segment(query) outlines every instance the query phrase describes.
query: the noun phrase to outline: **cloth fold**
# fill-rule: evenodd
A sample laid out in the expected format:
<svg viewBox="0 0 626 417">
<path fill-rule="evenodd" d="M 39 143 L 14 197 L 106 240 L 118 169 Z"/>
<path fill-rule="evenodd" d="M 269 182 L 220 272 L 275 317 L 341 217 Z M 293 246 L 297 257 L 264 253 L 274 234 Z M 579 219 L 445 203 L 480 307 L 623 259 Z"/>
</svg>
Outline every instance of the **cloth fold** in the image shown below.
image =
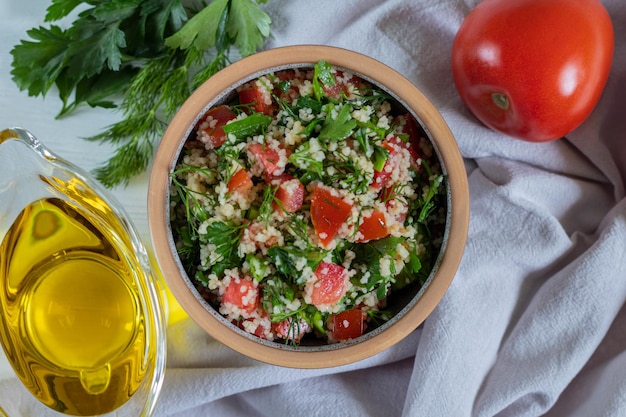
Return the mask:
<svg viewBox="0 0 626 417">
<path fill-rule="evenodd" d="M 469 238 L 459 270 L 443 300 L 420 328 L 395 346 L 373 357 L 345 367 L 314 370 L 286 369 L 248 359 L 213 340 L 188 318 L 168 328 L 168 371 L 156 415 L 160 417 L 231 416 L 417 416 L 432 417 L 543 416 L 556 417 L 623 416 L 626 412 L 626 169 L 626 6 L 621 0 L 602 0 L 613 20 L 615 32 L 615 60 L 603 98 L 587 121 L 566 138 L 543 144 L 528 143 L 499 134 L 480 124 L 463 105 L 454 87 L 450 67 L 450 48 L 460 22 L 480 0 L 346 0 L 338 1 L 272 0 L 264 6 L 274 22 L 268 48 L 299 44 L 325 44 L 347 48 L 374 57 L 407 77 L 435 103 L 453 132 L 466 163 L 471 199 Z M 84 110 L 77 119 L 51 122 L 57 101 L 27 98 L 11 84 L 7 60 L 0 59 L 2 90 L 11 96 L 0 100 L 4 113 L 41 129 L 52 126 L 51 135 L 62 130 L 94 134 L 88 128 L 103 125 L 104 116 L 96 110 Z M 12 377 L 0 380 L 0 404 L 10 404 L 9 416 L 30 416 L 29 400 Z M 42 22 L 42 15 L 24 14 L 3 39 L 11 46 L 23 38 L 25 30 Z M 138 203 L 146 194 L 116 190 L 146 233 L 143 206 Z M 44 110 L 43 121 L 36 114 L 27 117 L 13 109 L 25 109 L 31 104 Z M 58 143 L 58 153 L 73 152 L 74 143 Z M 133 186 L 145 190 L 148 181 L 144 177 Z M 6 59 L 10 46 L 3 46 L 0 51 Z M 14 120 L 1 116 L 4 125 Z M 44 10 L 47 2 L 38 0 Z"/>
</svg>

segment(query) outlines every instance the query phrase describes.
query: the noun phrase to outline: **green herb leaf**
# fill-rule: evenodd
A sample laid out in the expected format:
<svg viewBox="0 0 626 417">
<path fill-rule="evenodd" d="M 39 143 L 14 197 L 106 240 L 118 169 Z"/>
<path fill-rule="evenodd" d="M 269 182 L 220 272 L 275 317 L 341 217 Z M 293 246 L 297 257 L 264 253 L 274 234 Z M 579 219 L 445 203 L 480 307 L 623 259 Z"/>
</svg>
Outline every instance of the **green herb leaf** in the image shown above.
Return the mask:
<svg viewBox="0 0 626 417">
<path fill-rule="evenodd" d="M 122 62 L 122 53 L 121 49 L 126 46 L 125 35 L 116 25 L 109 25 L 90 19 L 84 19 L 77 22 L 72 29 L 72 35 L 75 40 L 68 47 L 68 51 L 69 59 L 67 64 L 69 71 L 77 74 L 81 74 L 81 77 L 89 77 L 100 72 L 105 66 L 114 71 L 119 70 Z"/>
<path fill-rule="evenodd" d="M 276 267 L 277 271 L 291 282 L 298 284 L 303 285 L 302 278 L 296 267 L 296 262 L 303 258 L 307 259 L 307 265 L 314 271 L 327 253 L 319 248 L 300 249 L 292 246 L 272 246 L 268 251 L 268 256 Z"/>
<path fill-rule="evenodd" d="M 198 228 L 201 222 L 208 220 L 209 214 L 197 198 L 201 196 L 208 201 L 213 204 L 215 203 L 215 196 L 211 194 L 201 193 L 191 189 L 180 180 L 189 172 L 197 173 L 204 177 L 208 180 L 211 179 L 214 173 L 208 169 L 192 166 L 183 166 L 170 174 L 172 184 L 176 192 L 172 197 L 177 204 L 182 203 L 184 210 L 182 214 L 182 219 L 177 217 L 177 212 L 172 213 L 174 221 L 179 224 L 181 229 L 186 229 L 191 237 L 188 241 L 193 241 L 195 246 L 199 249 L 198 240 Z"/>
<path fill-rule="evenodd" d="M 265 283 L 262 289 L 262 303 L 265 310 L 269 312 L 271 321 L 274 322 L 280 322 L 293 316 L 296 321 L 303 309 L 290 310 L 285 307 L 295 299 L 295 292 L 290 284 L 279 279 L 268 279 Z"/>
<path fill-rule="evenodd" d="M 244 118 L 228 123 L 222 127 L 222 128 L 227 135 L 234 135 L 238 140 L 242 140 L 248 137 L 260 134 L 268 127 L 272 120 L 272 117 L 259 113 L 254 113 Z"/>
<path fill-rule="evenodd" d="M 27 31 L 27 35 L 35 41 L 23 40 L 10 51 L 13 57 L 12 70 L 13 80 L 21 90 L 27 90 L 30 96 L 45 95 L 55 82 L 57 78 L 64 68 L 68 46 L 72 43 L 68 33 L 57 26 L 53 25 L 48 29 L 41 26 Z"/>
<path fill-rule="evenodd" d="M 111 0 L 101 3 L 84 15 L 86 17 L 87 15 L 94 18 L 98 21 L 107 24 L 111 24 L 121 20 L 127 19 L 135 14 L 139 5 L 141 4 L 142 0 Z"/>
<path fill-rule="evenodd" d="M 70 113 L 82 103 L 86 103 L 92 107 L 114 108 L 118 106 L 109 98 L 122 91 L 126 88 L 137 71 L 133 68 L 127 67 L 117 72 L 106 70 L 95 76 L 81 79 L 76 86 L 62 87 L 58 81 L 57 85 L 64 102 L 63 108 L 57 117 L 61 117 Z M 71 94 L 71 88 L 75 88 L 75 94 L 73 102 L 69 102 Z"/>
<path fill-rule="evenodd" d="M 166 47 L 164 43 L 165 37 L 169 36 L 178 31 L 188 19 L 186 8 L 181 4 L 181 0 L 131 0 L 134 1 L 139 1 L 140 4 L 135 14 L 120 23 L 126 35 L 127 47 L 128 54 L 133 56 L 151 59 L 158 56 L 165 51 Z"/>
<path fill-rule="evenodd" d="M 285 93 L 289 90 L 291 86 L 291 82 L 288 80 L 285 80 L 278 82 L 277 86 L 280 91 L 284 93 Z"/>
<path fill-rule="evenodd" d="M 438 189 L 444 178 L 443 175 L 436 176 L 432 176 L 430 168 L 427 163 L 423 160 L 422 165 L 430 179 L 429 184 L 429 189 L 427 194 L 425 198 L 420 202 L 422 205 L 417 221 L 421 223 L 425 222 L 432 212 L 436 206 L 434 198 L 438 193 Z"/>
<path fill-rule="evenodd" d="M 288 157 L 288 162 L 292 163 L 295 166 L 309 173 L 313 174 L 314 178 L 322 178 L 323 174 L 323 162 L 316 159 L 312 154 L 310 149 L 312 144 L 309 140 L 299 145 L 297 149 Z"/>
<path fill-rule="evenodd" d="M 357 141 L 361 147 L 364 153 L 367 157 L 371 157 L 374 152 L 374 148 L 371 140 L 367 134 L 367 128 L 361 127 L 354 132 L 354 137 Z"/>
<path fill-rule="evenodd" d="M 392 236 L 376 240 L 365 243 L 353 245 L 352 250 L 356 256 L 353 262 L 355 264 L 365 265 L 370 274 L 367 284 L 368 291 L 376 289 L 378 298 L 381 299 L 385 298 L 386 292 L 388 287 L 394 280 L 394 276 L 383 275 L 380 270 L 380 260 L 387 255 L 392 255 L 396 252 L 397 245 L 406 240 L 403 238 Z M 363 273 L 359 273 L 353 279 L 360 281 Z"/>
<path fill-rule="evenodd" d="M 186 49 L 192 46 L 197 49 L 202 50 L 208 49 L 216 45 L 217 30 L 221 17 L 226 11 L 230 0 L 215 0 L 210 3 L 202 10 L 194 16 L 177 32 L 173 35 L 165 39 L 165 45 L 171 48 L 175 48 Z"/>
<path fill-rule="evenodd" d="M 324 91 L 323 86 L 334 86 L 336 82 L 334 75 L 332 71 L 332 67 L 329 63 L 324 60 L 319 60 L 314 67 L 313 86 L 313 90 L 315 98 L 319 101 L 324 97 Z"/>
<path fill-rule="evenodd" d="M 307 138 L 310 138 L 315 130 L 316 126 L 321 122 L 319 119 L 316 119 L 311 121 L 301 133 Z"/>
<path fill-rule="evenodd" d="M 357 121 L 351 116 L 352 108 L 349 104 L 343 104 L 335 119 L 333 119 L 329 114 L 319 135 L 319 138 L 325 140 L 340 141 L 350 136 L 357 125 Z"/>
<path fill-rule="evenodd" d="M 422 262 L 418 256 L 415 242 L 410 242 L 409 247 L 410 254 L 409 259 L 402 271 L 395 276 L 395 281 L 392 285 L 392 289 L 396 290 L 404 287 L 417 279 L 420 279 L 422 285 L 424 282 L 426 277 L 422 272 Z M 426 269 L 430 271 L 430 268 Z"/>
<path fill-rule="evenodd" d="M 259 282 L 263 280 L 265 276 L 269 266 L 269 264 L 266 260 L 259 256 L 250 253 L 246 255 L 246 261 L 248 264 L 250 273 L 255 281 Z"/>
<path fill-rule="evenodd" d="M 52 3 L 47 9 L 46 15 L 44 20 L 47 22 L 55 21 L 60 19 L 66 16 L 80 4 L 84 1 L 82 0 L 52 0 Z"/>
<path fill-rule="evenodd" d="M 270 35 L 270 27 L 271 21 L 270 17 L 251 0 L 232 0 L 228 28 L 228 33 L 231 38 L 234 39 L 234 43 L 244 57 L 250 55 L 263 45 L 264 39 Z"/>
<path fill-rule="evenodd" d="M 374 146 L 373 151 L 373 158 L 374 170 L 378 172 L 382 171 L 388 158 L 389 150 L 380 146 Z"/>
<path fill-rule="evenodd" d="M 329 158 L 327 165 L 335 167 L 335 173 L 331 175 L 325 175 L 323 179 L 324 183 L 343 189 L 348 190 L 357 195 L 365 193 L 368 189 L 373 180 L 373 174 L 369 171 L 362 168 L 357 161 L 349 157 L 344 157 L 340 154 L 335 158 Z"/>
<path fill-rule="evenodd" d="M 276 199 L 276 193 L 278 189 L 278 186 L 268 185 L 265 189 L 263 194 L 263 198 L 261 203 L 258 209 L 258 215 L 257 217 L 263 221 L 267 221 L 274 211 L 273 204 Z"/>
<path fill-rule="evenodd" d="M 210 271 L 218 275 L 223 274 L 224 270 L 238 266 L 241 262 L 237 250 L 243 228 L 244 227 L 225 222 L 213 222 L 207 228 L 205 234 L 200 235 L 201 240 L 209 244 L 215 245 L 216 260 L 209 266 Z"/>
<path fill-rule="evenodd" d="M 272 262 L 275 266 L 278 272 L 287 277 L 291 278 L 296 271 L 295 263 L 293 258 L 285 248 L 277 246 L 272 246 L 268 251 L 268 256 Z"/>
<path fill-rule="evenodd" d="M 311 326 L 312 326 L 319 332 L 323 335 L 326 335 L 325 323 L 326 315 L 322 314 L 318 309 L 313 306 L 308 306 L 305 311 L 305 315 L 304 317 Z"/>
<path fill-rule="evenodd" d="M 133 33 L 132 40 L 143 41 L 148 50 L 156 53 L 164 49 L 164 38 L 181 29 L 184 24 L 188 19 L 186 8 L 181 4 L 181 0 L 131 0 L 140 3 L 139 12 L 139 19 L 134 19 L 135 23 L 126 29 L 127 38 L 130 38 Z M 133 50 L 140 50 L 142 46 L 137 43 L 133 42 Z M 127 29 L 131 29 L 136 26 L 139 32 L 132 32 Z"/>
<path fill-rule="evenodd" d="M 297 114 L 300 109 L 310 109 L 315 114 L 319 113 L 322 109 L 322 105 L 320 101 L 316 100 L 309 96 L 299 96 L 296 103 L 296 106 L 293 107 L 294 113 Z"/>
</svg>

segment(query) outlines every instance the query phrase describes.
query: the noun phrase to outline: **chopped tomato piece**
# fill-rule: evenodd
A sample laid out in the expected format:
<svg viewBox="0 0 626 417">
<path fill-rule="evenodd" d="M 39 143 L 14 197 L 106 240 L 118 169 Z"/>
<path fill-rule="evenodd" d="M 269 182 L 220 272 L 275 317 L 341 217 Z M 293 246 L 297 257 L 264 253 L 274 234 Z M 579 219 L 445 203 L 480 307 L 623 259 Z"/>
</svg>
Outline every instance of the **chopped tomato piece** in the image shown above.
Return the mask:
<svg viewBox="0 0 626 417">
<path fill-rule="evenodd" d="M 417 149 L 416 151 L 419 141 L 418 135 L 414 140 L 411 133 L 408 143 L 403 142 L 398 136 L 393 136 L 388 139 L 388 143 L 394 144 L 400 147 L 405 149 L 409 152 L 410 158 L 411 168 L 416 169 L 416 171 L 419 167 L 418 162 L 420 158 Z M 414 120 L 411 117 L 410 120 Z"/>
<path fill-rule="evenodd" d="M 292 80 L 297 79 L 296 74 L 294 70 L 284 70 L 276 73 L 277 78 L 280 80 L 275 89 L 274 90 L 274 94 L 278 96 L 282 100 L 291 100 L 300 96 L 298 86 L 291 83 Z"/>
<path fill-rule="evenodd" d="M 253 187 L 253 183 L 247 171 L 243 169 L 239 169 L 230 179 L 228 185 L 228 192 L 230 193 L 237 192 L 242 194 Z"/>
<path fill-rule="evenodd" d="M 406 145 L 411 155 L 412 169 L 419 169 L 418 160 L 419 162 L 420 157 L 418 152 L 420 140 L 420 129 L 414 117 L 408 113 L 404 115 L 397 116 L 396 119 L 399 125 L 398 132 L 409 136 Z"/>
<path fill-rule="evenodd" d="M 363 334 L 364 328 L 364 317 L 366 313 L 362 309 L 356 308 L 330 316 L 329 321 L 329 329 L 332 334 L 333 338 L 339 341 L 343 341 L 359 337 Z"/>
<path fill-rule="evenodd" d="M 317 307 L 335 304 L 345 295 L 346 289 L 346 276 L 345 269 L 341 266 L 333 263 L 325 262 L 320 262 L 314 273 L 317 280 L 307 282 L 305 289 L 306 293 L 310 295 L 311 303 Z"/>
<path fill-rule="evenodd" d="M 297 179 L 287 174 L 282 175 L 278 188 L 275 194 L 276 200 L 273 204 L 274 209 L 282 213 L 283 211 L 291 213 L 295 212 L 301 208 L 304 198 L 304 185 Z"/>
<path fill-rule="evenodd" d="M 323 86 L 324 94 L 329 97 L 335 98 L 339 98 L 344 91 L 344 89 L 342 85 L 336 83 L 335 85 L 325 85 Z"/>
<path fill-rule="evenodd" d="M 306 321 L 301 319 L 296 321 L 291 317 L 288 318 L 277 323 L 272 323 L 272 328 L 276 335 L 281 338 L 287 340 L 291 340 L 295 342 L 299 342 L 304 335 L 309 332 L 311 328 Z"/>
<path fill-rule="evenodd" d="M 370 216 L 364 217 L 358 231 L 360 235 L 356 242 L 366 242 L 386 237 L 389 233 L 388 229 L 386 225 L 384 213 L 378 210 L 374 210 Z"/>
<path fill-rule="evenodd" d="M 269 183 L 276 177 L 281 175 L 285 168 L 279 166 L 281 156 L 280 156 L 279 152 L 285 152 L 285 158 L 289 157 L 290 153 L 287 149 L 277 149 L 257 143 L 249 144 L 249 150 L 253 157 L 262 164 L 265 174 L 265 180 Z"/>
<path fill-rule="evenodd" d="M 274 172 L 277 170 L 280 157 L 277 151 L 269 146 L 265 146 L 259 143 L 254 143 L 249 145 L 249 150 L 258 161 L 260 161 L 264 168 L 270 175 L 274 175 Z"/>
<path fill-rule="evenodd" d="M 238 94 L 240 104 L 246 104 L 250 105 L 255 112 L 259 112 L 271 116 L 274 112 L 275 108 L 272 104 L 267 102 L 266 99 L 267 96 L 265 92 L 260 89 L 255 83 L 249 87 L 241 90 L 240 90 Z"/>
<path fill-rule="evenodd" d="M 255 317 L 233 321 L 233 323 L 241 329 L 245 331 L 249 332 L 262 339 L 266 339 L 271 330 L 270 326 L 264 324 L 270 320 L 266 312 L 261 309 L 259 313 L 260 318 L 267 318 L 268 320 L 259 320 Z M 256 323 L 256 327 L 252 332 L 251 324 Z"/>
<path fill-rule="evenodd" d="M 253 244 L 258 249 L 263 251 L 279 243 L 278 237 L 274 235 L 268 236 L 264 235 L 263 232 L 266 228 L 266 224 L 263 222 L 255 221 L 251 221 L 244 230 L 240 240 L 241 244 L 248 245 Z"/>
<path fill-rule="evenodd" d="M 397 151 L 393 144 L 386 141 L 381 142 L 381 147 L 385 148 L 389 152 L 387 158 L 383 167 L 380 171 L 374 171 L 372 186 L 379 190 L 382 187 L 389 187 L 391 184 L 391 178 L 393 171 L 395 168 L 395 163 L 394 159 L 397 153 Z"/>
<path fill-rule="evenodd" d="M 374 170 L 374 177 L 371 185 L 377 189 L 384 187 L 390 188 L 393 184 L 392 173 L 398 169 L 403 169 L 402 165 L 402 157 L 401 150 L 405 148 L 408 152 L 410 157 L 410 167 L 417 170 L 419 167 L 418 163 L 419 159 L 419 155 L 410 143 L 406 143 L 396 136 L 392 136 L 382 142 L 380 146 L 388 150 L 388 155 L 383 168 L 379 171 Z"/>
<path fill-rule="evenodd" d="M 325 95 L 337 99 L 341 97 L 342 93 L 348 95 L 352 88 L 359 88 L 364 82 L 358 77 L 354 75 L 347 77 L 344 72 L 338 70 L 334 75 L 335 81 L 335 85 L 324 85 L 323 87 Z"/>
<path fill-rule="evenodd" d="M 374 188 L 379 189 L 388 185 L 389 185 L 390 181 L 391 174 L 392 170 L 385 170 L 385 168 L 382 169 L 384 170 L 378 171 L 374 171 L 374 175 L 372 185 Z"/>
<path fill-rule="evenodd" d="M 420 137 L 418 124 L 417 123 L 413 116 L 408 113 L 397 116 L 395 119 L 398 125 L 398 131 L 409 136 L 408 142 L 414 147 L 418 146 Z"/>
<path fill-rule="evenodd" d="M 236 118 L 236 116 L 228 106 L 222 105 L 211 109 L 204 115 L 198 129 L 199 139 L 203 142 L 209 145 L 210 148 L 216 148 L 222 145 L 226 140 L 226 135 L 222 128 L 229 121 Z"/>
<path fill-rule="evenodd" d="M 323 246 L 327 246 L 336 236 L 342 226 L 349 216 L 352 209 L 352 206 L 341 198 L 337 196 L 332 195 L 328 189 L 320 187 L 315 187 L 313 193 L 310 211 L 312 223 L 319 238 Z"/>
<path fill-rule="evenodd" d="M 247 278 L 232 278 L 231 279 L 222 296 L 222 304 L 235 306 L 246 313 L 251 313 L 256 310 L 259 302 L 259 292 L 252 279 Z"/>
</svg>

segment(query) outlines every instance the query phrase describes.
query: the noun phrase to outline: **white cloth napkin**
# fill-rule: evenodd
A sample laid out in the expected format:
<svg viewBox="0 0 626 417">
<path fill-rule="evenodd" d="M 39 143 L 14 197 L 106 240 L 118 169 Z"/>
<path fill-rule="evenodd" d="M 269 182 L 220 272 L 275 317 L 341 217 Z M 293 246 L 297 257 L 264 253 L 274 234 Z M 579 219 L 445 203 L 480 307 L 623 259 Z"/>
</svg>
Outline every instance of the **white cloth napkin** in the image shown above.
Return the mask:
<svg viewBox="0 0 626 417">
<path fill-rule="evenodd" d="M 603 0 L 613 19 L 616 43 L 613 69 L 603 97 L 591 117 L 566 139 L 544 144 L 529 144 L 494 132 L 481 125 L 463 106 L 453 85 L 450 69 L 450 47 L 459 24 L 479 0 L 271 0 L 266 7 L 273 20 L 270 47 L 297 44 L 326 44 L 348 48 L 372 56 L 404 74 L 430 97 L 451 127 L 466 162 L 471 194 L 471 216 L 468 242 L 458 274 L 438 307 L 419 329 L 397 345 L 372 358 L 345 367 L 317 370 L 294 370 L 265 365 L 242 356 L 211 339 L 189 319 L 168 328 L 168 371 L 156 415 L 178 417 L 215 416 L 398 416 L 451 417 L 522 416 L 626 416 L 626 205 L 624 181 L 626 172 L 626 6 L 621 0 Z M 0 404 L 10 396 L 15 397 L 14 415 L 28 416 L 28 397 L 22 395 L 13 378 L 0 381 Z M 142 205 L 124 193 L 140 223 Z M 0 58 L 3 72 L 8 68 L 4 45 Z M 67 120 L 90 133 L 91 125 Z M 11 85 L 6 72 L 2 73 L 2 87 Z M 146 186 L 145 178 L 132 185 L 139 189 Z M 23 100 L 12 86 L 12 99 Z M 10 33 L 13 43 L 23 34 Z"/>
</svg>

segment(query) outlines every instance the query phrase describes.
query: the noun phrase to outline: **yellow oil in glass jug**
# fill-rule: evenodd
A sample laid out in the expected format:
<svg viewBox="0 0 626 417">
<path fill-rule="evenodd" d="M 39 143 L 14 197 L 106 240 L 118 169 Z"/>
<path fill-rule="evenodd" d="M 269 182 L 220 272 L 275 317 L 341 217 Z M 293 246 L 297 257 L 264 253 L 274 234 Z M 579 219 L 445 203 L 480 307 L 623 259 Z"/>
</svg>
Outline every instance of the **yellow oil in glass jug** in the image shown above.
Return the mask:
<svg viewBox="0 0 626 417">
<path fill-rule="evenodd" d="M 164 319 L 161 311 L 158 287 L 150 268 L 150 261 L 134 230 L 119 205 L 94 184 L 87 174 L 53 155 L 25 130 L 11 129 L 0 134 L 0 169 L 5 171 L 4 178 L 0 178 L 0 341 L 10 363 L 24 386 L 44 405 L 58 413 L 82 416 L 103 416 L 124 408 L 131 415 L 151 415 L 163 380 L 165 358 Z"/>
</svg>

